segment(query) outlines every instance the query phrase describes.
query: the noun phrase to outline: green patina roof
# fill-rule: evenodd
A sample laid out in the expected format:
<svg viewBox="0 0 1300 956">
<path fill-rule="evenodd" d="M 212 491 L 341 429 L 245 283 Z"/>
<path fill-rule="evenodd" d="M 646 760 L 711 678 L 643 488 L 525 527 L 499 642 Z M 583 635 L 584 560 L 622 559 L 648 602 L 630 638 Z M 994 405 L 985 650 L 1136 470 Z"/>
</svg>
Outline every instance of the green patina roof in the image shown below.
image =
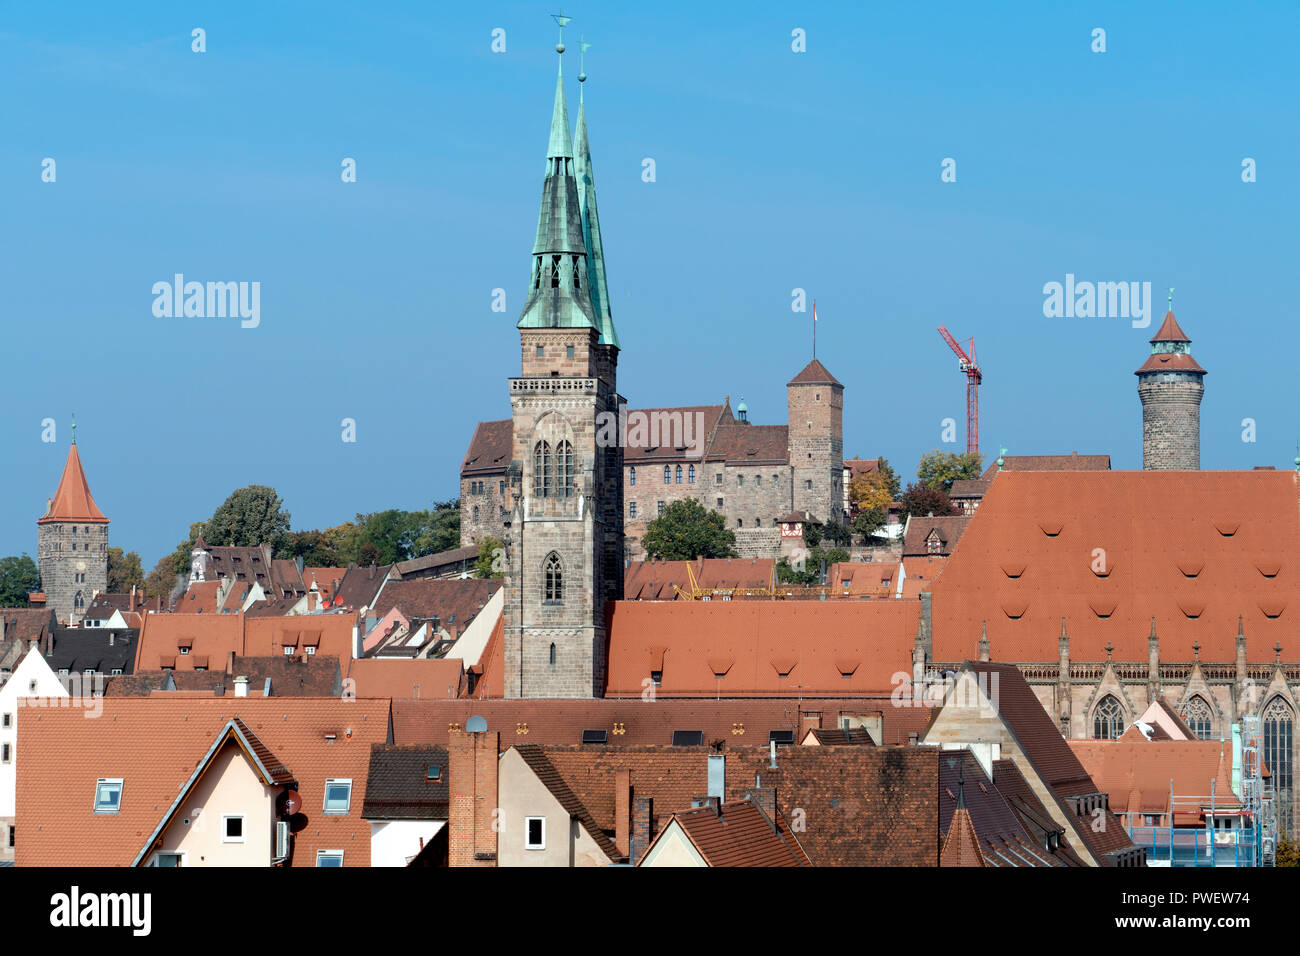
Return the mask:
<svg viewBox="0 0 1300 956">
<path fill-rule="evenodd" d="M 530 266 L 527 298 L 517 328 L 598 328 L 588 289 L 584 288 L 575 296 L 569 282 L 562 281 L 559 287 L 551 287 L 549 281 L 550 256 L 563 255 L 562 269 L 570 268 L 572 255 L 578 255 L 588 262 L 588 276 L 590 272 L 588 249 L 584 239 L 583 222 L 578 188 L 574 173 L 572 141 L 568 124 L 567 109 L 562 74 L 558 77 L 549 139 L 547 164 L 533 256 Z M 543 257 L 541 288 L 534 288 L 538 256 Z"/>
<path fill-rule="evenodd" d="M 594 169 L 591 161 L 585 113 L 585 104 L 580 103 L 576 141 L 576 168 L 581 209 L 583 234 L 588 253 L 589 288 L 597 324 L 600 331 L 599 344 L 620 347 L 610 308 L 594 180 Z"/>
</svg>

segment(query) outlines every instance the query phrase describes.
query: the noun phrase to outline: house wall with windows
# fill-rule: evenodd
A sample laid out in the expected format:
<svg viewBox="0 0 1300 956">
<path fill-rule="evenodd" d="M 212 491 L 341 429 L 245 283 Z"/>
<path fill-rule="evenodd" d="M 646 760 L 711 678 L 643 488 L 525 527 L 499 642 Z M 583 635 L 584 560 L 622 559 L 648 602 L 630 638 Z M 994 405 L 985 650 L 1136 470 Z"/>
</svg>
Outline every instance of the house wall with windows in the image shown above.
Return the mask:
<svg viewBox="0 0 1300 956">
<path fill-rule="evenodd" d="M 516 751 L 512 748 L 500 756 L 498 790 L 500 830 L 497 835 L 497 865 L 503 867 L 526 867 L 608 866 L 609 859 L 582 826 L 574 819 Z M 528 820 L 539 818 L 543 821 L 541 846 L 529 847 Z"/>
<path fill-rule="evenodd" d="M 204 775 L 181 806 L 162 835 L 155 851 L 182 854 L 181 865 L 185 867 L 220 866 L 270 866 L 274 846 L 274 800 L 277 789 L 264 784 L 255 769 L 236 743 L 230 740 L 215 758 Z M 240 820 L 238 827 L 228 826 L 227 817 Z M 123 799 L 129 799 L 124 789 Z"/>
<path fill-rule="evenodd" d="M 0 861 L 12 861 L 14 857 L 14 840 L 10 838 L 16 826 L 17 738 L 18 723 L 25 707 L 20 704 L 21 697 L 68 698 L 68 693 L 34 643 L 21 660 L 8 681 L 0 686 Z"/>
</svg>

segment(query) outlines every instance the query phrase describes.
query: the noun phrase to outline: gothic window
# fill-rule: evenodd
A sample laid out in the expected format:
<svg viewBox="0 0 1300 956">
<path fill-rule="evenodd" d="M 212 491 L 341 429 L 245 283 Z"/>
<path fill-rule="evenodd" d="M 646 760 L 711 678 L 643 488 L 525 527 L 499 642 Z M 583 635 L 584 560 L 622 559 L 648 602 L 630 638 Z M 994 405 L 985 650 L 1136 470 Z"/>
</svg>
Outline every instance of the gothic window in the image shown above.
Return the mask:
<svg viewBox="0 0 1300 956">
<path fill-rule="evenodd" d="M 1291 709 L 1282 697 L 1275 697 L 1263 711 L 1264 762 L 1271 772 L 1276 799 L 1277 815 L 1279 833 L 1290 835 L 1293 821 L 1292 790 L 1294 717 Z"/>
<path fill-rule="evenodd" d="M 663 481 L 665 485 L 671 483 L 671 470 L 669 466 L 665 465 L 663 475 Z"/>
<path fill-rule="evenodd" d="M 560 558 L 555 552 L 551 552 L 545 560 L 543 570 L 544 583 L 543 590 L 543 600 L 548 603 L 561 603 L 563 599 L 563 574 Z"/>
<path fill-rule="evenodd" d="M 1123 732 L 1124 728 L 1123 723 L 1122 710 L 1118 700 L 1113 695 L 1106 695 L 1097 706 L 1094 712 L 1094 739 L 1117 739 Z"/>
<path fill-rule="evenodd" d="M 538 497 L 548 497 L 552 494 L 553 484 L 553 462 L 549 444 L 543 441 L 536 444 L 534 455 L 534 494 Z"/>
<path fill-rule="evenodd" d="M 630 485 L 635 486 L 636 482 L 636 471 L 635 467 L 631 467 L 629 471 L 629 481 Z"/>
<path fill-rule="evenodd" d="M 552 642 L 549 647 L 549 662 L 551 666 L 554 666 L 556 662 L 556 645 Z"/>
<path fill-rule="evenodd" d="M 580 290 L 581 286 L 579 268 L 579 256 L 573 256 L 572 259 L 573 281 L 573 286 L 575 290 Z"/>
<path fill-rule="evenodd" d="M 675 483 L 682 483 L 683 471 L 680 465 L 677 465 L 675 471 Z"/>
<path fill-rule="evenodd" d="M 1207 702 L 1199 695 L 1191 698 L 1184 707 L 1183 716 L 1189 727 L 1197 738 L 1204 740 L 1211 739 L 1212 729 L 1212 712 Z"/>
<path fill-rule="evenodd" d="M 563 257 L 559 255 L 552 255 L 551 282 L 551 288 L 558 288 L 560 284 L 560 264 Z"/>
<path fill-rule="evenodd" d="M 694 466 L 693 464 L 688 466 L 688 483 L 695 483 L 696 479 L 696 475 Z"/>
<path fill-rule="evenodd" d="M 556 463 L 556 496 L 561 497 L 572 497 L 574 492 L 573 456 L 572 445 L 565 439 L 557 446 Z"/>
<path fill-rule="evenodd" d="M 756 486 L 761 486 L 761 474 L 755 474 L 755 482 Z"/>
<path fill-rule="evenodd" d="M 540 289 L 542 266 L 542 258 L 539 256 L 536 261 L 536 266 L 534 280 L 534 289 Z"/>
<path fill-rule="evenodd" d="M 74 607 L 78 609 L 84 607 L 84 602 L 83 593 L 80 591 L 78 591 L 75 596 L 74 601 Z"/>
<path fill-rule="evenodd" d="M 629 517 L 635 518 L 637 514 L 637 503 L 633 501 L 629 503 Z"/>
</svg>

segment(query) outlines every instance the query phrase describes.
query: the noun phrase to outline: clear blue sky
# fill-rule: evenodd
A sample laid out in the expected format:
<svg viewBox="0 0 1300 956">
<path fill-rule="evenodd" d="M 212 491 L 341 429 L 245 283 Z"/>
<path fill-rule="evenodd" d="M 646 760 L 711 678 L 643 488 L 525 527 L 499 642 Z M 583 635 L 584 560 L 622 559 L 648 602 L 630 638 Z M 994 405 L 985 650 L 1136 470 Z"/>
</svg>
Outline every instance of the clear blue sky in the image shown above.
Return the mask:
<svg viewBox="0 0 1300 956">
<path fill-rule="evenodd" d="M 846 386 L 845 454 L 885 455 L 909 478 L 921 453 L 939 445 L 942 418 L 963 420 L 964 382 L 935 327 L 975 339 L 982 367 L 983 451 L 1110 453 L 1116 468 L 1140 468 L 1140 412 L 1134 376 L 1172 284 L 1176 311 L 1208 376 L 1202 415 L 1203 468 L 1289 467 L 1300 432 L 1292 386 L 1300 344 L 1292 314 L 1300 174 L 1294 46 L 1300 11 L 1293 3 L 902 4 L 664 3 L 572 5 L 565 67 L 575 117 L 578 34 L 590 41 L 586 95 L 615 320 L 622 340 L 619 386 L 634 407 L 746 398 L 755 422 L 785 421 L 784 383 L 809 359 L 808 317 L 790 312 L 793 287 L 818 299 L 820 357 Z M 368 510 L 423 507 L 456 494 L 458 466 L 476 421 L 509 415 L 505 378 L 518 372 L 517 320 L 529 267 L 554 85 L 554 3 L 0 3 L 0 338 L 4 359 L 0 383 L 0 554 L 35 553 L 35 526 L 66 457 L 70 412 L 95 498 L 112 520 L 111 542 L 141 553 L 147 570 L 235 487 L 257 482 L 278 488 L 298 528 L 326 527 Z M 1151 281 L 1157 300 L 1152 330 L 1118 319 L 1044 319 L 1042 286 L 1070 274 L 1095 281 Z M 233 319 L 154 318 L 152 284 L 179 271 L 191 279 L 261 281 L 261 327 L 245 330 Z M 340 183 L 342 158 L 357 159 L 358 183 Z M 45 417 L 59 422 L 58 445 L 40 442 Z M 1242 418 L 1257 420 L 1258 443 L 1241 442 Z M 192 28 L 206 29 L 207 53 L 190 52 Z M 42 158 L 57 160 L 57 183 L 41 183 Z M 957 160 L 957 183 L 939 181 L 944 157 Z M 342 418 L 357 420 L 357 443 L 340 441 Z M 1258 182 L 1241 182 L 1242 158 L 1257 160 Z M 507 289 L 507 313 L 490 311 L 495 287 Z M 807 53 L 791 52 L 792 29 L 806 30 Z M 1093 28 L 1106 29 L 1106 53 L 1090 51 Z M 495 27 L 506 30 L 506 54 L 489 49 Z M 641 182 L 643 158 L 656 160 L 657 182 Z"/>
</svg>

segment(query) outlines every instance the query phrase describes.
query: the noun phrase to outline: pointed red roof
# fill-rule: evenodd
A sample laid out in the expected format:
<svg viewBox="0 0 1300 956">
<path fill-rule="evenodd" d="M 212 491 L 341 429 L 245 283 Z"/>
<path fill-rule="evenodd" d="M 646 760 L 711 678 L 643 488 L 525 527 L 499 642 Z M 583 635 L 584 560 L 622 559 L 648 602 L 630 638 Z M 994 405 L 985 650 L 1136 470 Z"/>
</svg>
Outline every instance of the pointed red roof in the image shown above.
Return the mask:
<svg viewBox="0 0 1300 956">
<path fill-rule="evenodd" d="M 807 366 L 787 384 L 791 385 L 814 384 L 827 384 L 842 387 L 841 383 L 824 367 L 820 361 L 814 358 Z"/>
<path fill-rule="evenodd" d="M 96 505 L 87 484 L 76 444 L 72 443 L 61 479 L 56 493 L 46 514 L 38 520 L 38 524 L 66 521 L 105 523 L 110 522 Z"/>
<path fill-rule="evenodd" d="M 1174 314 L 1171 310 L 1166 313 L 1162 324 L 1155 335 L 1148 341 L 1152 343 L 1161 342 L 1192 342 L 1185 334 L 1177 322 Z"/>
</svg>

